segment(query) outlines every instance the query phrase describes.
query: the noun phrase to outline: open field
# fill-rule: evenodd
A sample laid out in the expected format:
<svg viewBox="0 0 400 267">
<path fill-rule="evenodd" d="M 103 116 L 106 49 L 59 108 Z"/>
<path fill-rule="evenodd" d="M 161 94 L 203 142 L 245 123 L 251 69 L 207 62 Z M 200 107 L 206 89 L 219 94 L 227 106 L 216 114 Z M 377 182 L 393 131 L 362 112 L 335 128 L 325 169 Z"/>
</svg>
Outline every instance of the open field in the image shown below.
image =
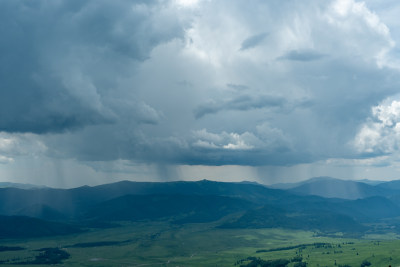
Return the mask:
<svg viewBox="0 0 400 267">
<path fill-rule="evenodd" d="M 16 263 L 33 258 L 41 253 L 38 249 L 47 248 L 58 248 L 69 253 L 70 257 L 63 261 L 63 265 L 68 266 L 211 266 L 230 266 L 246 264 L 250 261 L 240 261 L 249 257 L 259 257 L 264 260 L 283 259 L 291 259 L 300 255 L 309 266 L 336 266 L 347 264 L 351 266 L 360 266 L 363 260 L 368 260 L 374 266 L 400 266 L 400 242 L 395 235 L 391 234 L 370 236 L 364 239 L 355 239 L 328 237 L 319 236 L 312 232 L 281 229 L 222 229 L 214 228 L 215 224 L 188 224 L 183 226 L 166 223 L 126 223 L 121 227 L 91 230 L 85 233 L 56 237 L 25 240 L 1 240 L 0 245 L 26 248 L 25 250 L 0 252 L 0 261 L 18 259 Z M 294 266 L 293 262 L 287 266 Z"/>
</svg>

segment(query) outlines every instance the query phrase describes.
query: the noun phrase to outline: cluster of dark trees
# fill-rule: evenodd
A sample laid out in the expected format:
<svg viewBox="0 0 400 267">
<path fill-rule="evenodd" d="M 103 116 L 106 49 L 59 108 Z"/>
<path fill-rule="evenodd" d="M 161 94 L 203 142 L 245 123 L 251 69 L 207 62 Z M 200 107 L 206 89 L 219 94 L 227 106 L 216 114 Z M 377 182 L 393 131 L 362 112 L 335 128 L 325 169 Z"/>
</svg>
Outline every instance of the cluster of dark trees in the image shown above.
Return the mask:
<svg viewBox="0 0 400 267">
<path fill-rule="evenodd" d="M 249 257 L 245 259 L 239 260 L 236 264 L 236 265 L 240 264 L 240 267 L 287 267 L 290 262 L 295 262 L 294 267 L 306 267 L 308 263 L 301 261 L 304 259 L 300 256 L 296 256 L 290 260 L 286 259 L 267 260 L 267 261 L 260 258 L 253 257 Z M 245 261 L 250 261 L 246 264 L 242 264 Z"/>
<path fill-rule="evenodd" d="M 50 265 L 61 264 L 62 262 L 70 257 L 70 254 L 66 251 L 62 249 L 58 248 L 43 248 L 38 250 L 36 250 L 40 252 L 38 256 L 37 254 L 34 259 L 30 260 L 28 260 L 14 259 L 13 262 L 8 261 L 0 262 L 1 265 L 3 263 L 6 264 L 31 265 L 36 265 L 41 264 Z"/>
<path fill-rule="evenodd" d="M 287 267 L 290 262 L 294 262 L 294 267 L 306 267 L 308 262 L 304 262 L 302 257 L 300 256 L 296 256 L 290 260 L 286 259 L 268 260 L 264 260 L 260 258 L 254 257 L 248 257 L 248 258 L 237 261 L 235 265 L 239 265 L 240 263 L 240 267 Z M 371 262 L 367 261 L 369 260 L 365 260 L 361 263 L 360 267 L 364 267 L 371 266 Z M 343 265 L 339 264 L 338 267 L 351 267 L 350 265 L 346 264 Z M 242 264 L 243 262 L 247 262 L 246 264 Z M 336 262 L 335 260 L 335 264 L 336 266 Z"/>
</svg>

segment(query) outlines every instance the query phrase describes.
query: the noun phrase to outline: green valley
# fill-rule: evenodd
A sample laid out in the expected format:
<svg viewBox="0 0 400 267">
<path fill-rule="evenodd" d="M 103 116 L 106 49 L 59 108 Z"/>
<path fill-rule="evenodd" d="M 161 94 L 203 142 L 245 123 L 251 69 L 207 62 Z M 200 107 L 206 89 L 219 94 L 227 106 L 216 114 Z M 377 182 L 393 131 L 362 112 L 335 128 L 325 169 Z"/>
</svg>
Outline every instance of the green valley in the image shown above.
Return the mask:
<svg viewBox="0 0 400 267">
<path fill-rule="evenodd" d="M 56 248 L 69 254 L 69 257 L 60 261 L 66 266 L 219 266 L 257 266 L 251 264 L 253 260 L 259 258 L 264 261 L 271 261 L 281 259 L 292 261 L 286 266 L 298 266 L 298 259 L 310 266 L 360 266 L 365 259 L 374 266 L 395 266 L 400 264 L 400 242 L 395 234 L 374 235 L 356 239 L 341 237 L 339 233 L 336 237 L 328 237 L 312 231 L 290 230 L 277 228 L 271 229 L 224 229 L 216 228 L 217 223 L 209 223 L 178 225 L 165 222 L 143 222 L 131 223 L 127 222 L 118 227 L 105 229 L 93 229 L 84 233 L 26 240 L 18 239 L 1 241 L 1 246 L 21 247 L 25 250 L 0 252 L 0 262 L 6 266 L 24 265 L 34 260 L 36 256 L 43 254 L 42 248 Z"/>
</svg>

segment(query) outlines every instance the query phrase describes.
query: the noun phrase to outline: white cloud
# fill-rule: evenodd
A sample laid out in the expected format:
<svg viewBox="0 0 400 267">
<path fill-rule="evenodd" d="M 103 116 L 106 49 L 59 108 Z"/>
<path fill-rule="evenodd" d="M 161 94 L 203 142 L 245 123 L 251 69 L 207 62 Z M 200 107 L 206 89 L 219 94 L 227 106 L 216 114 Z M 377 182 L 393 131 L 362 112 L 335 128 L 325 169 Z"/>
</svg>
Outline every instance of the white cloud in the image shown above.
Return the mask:
<svg viewBox="0 0 400 267">
<path fill-rule="evenodd" d="M 203 129 L 198 131 L 194 131 L 193 137 L 198 139 L 193 142 L 193 146 L 195 147 L 209 149 L 214 149 L 237 150 L 250 150 L 255 148 L 256 143 L 260 143 L 259 139 L 251 133 L 247 132 L 241 133 L 243 134 L 222 132 L 223 133 L 217 134 L 208 132 L 206 129 Z"/>
<path fill-rule="evenodd" d="M 347 31 L 353 29 L 362 30 L 360 23 L 365 23 L 366 26 L 383 36 L 390 38 L 390 32 L 387 26 L 381 21 L 379 17 L 366 6 L 364 2 L 359 2 L 352 0 L 337 0 L 332 3 L 332 12 L 328 14 L 330 23 L 334 23 Z"/>
<path fill-rule="evenodd" d="M 217 149 L 220 147 L 216 145 L 213 142 L 201 140 L 198 140 L 194 142 L 193 145 L 195 147 L 209 149 Z"/>
<path fill-rule="evenodd" d="M 366 58 L 370 56 L 375 60 L 379 67 L 391 66 L 390 59 L 387 55 L 390 50 L 395 47 L 395 43 L 391 36 L 390 31 L 386 24 L 382 22 L 378 15 L 370 10 L 365 3 L 352 0 L 337 0 L 332 3 L 330 11 L 326 13 L 329 23 L 341 30 L 340 35 L 344 36 L 343 43 L 350 47 L 354 46 L 352 50 L 358 53 L 363 52 L 362 56 Z M 371 35 L 376 35 L 375 43 L 371 43 L 365 46 L 367 39 L 370 39 Z M 365 40 L 364 45 L 360 46 L 356 39 L 361 40 Z M 359 52 L 353 49 L 361 49 Z"/>
<path fill-rule="evenodd" d="M 1 155 L 0 156 L 0 164 L 5 164 L 13 162 L 15 160 L 12 158 Z"/>
<path fill-rule="evenodd" d="M 38 136 L 31 134 L 12 134 L 0 132 L 0 163 L 6 164 L 13 163 L 16 158 L 23 157 L 28 157 L 28 158 L 40 156 L 44 156 L 47 152 L 47 148 L 45 144 L 40 140 L 40 136 Z"/>
<path fill-rule="evenodd" d="M 199 0 L 175 0 L 175 2 L 178 6 L 183 7 L 190 7 L 192 8 L 196 6 L 201 1 Z"/>
<path fill-rule="evenodd" d="M 228 144 L 224 145 L 223 146 L 224 149 L 237 150 L 247 150 L 252 149 L 255 147 L 254 146 L 245 142 L 245 139 L 256 139 L 256 137 L 255 136 L 247 132 L 242 135 L 240 135 L 236 133 L 231 133 L 229 134 L 230 140 Z"/>
<path fill-rule="evenodd" d="M 234 132 L 228 133 L 224 131 L 219 134 L 209 132 L 205 129 L 193 132 L 193 138 L 196 140 L 192 143 L 194 147 L 209 149 L 238 150 L 261 150 L 272 151 L 275 149 L 284 147 L 288 148 L 290 145 L 289 138 L 286 137 L 280 129 L 274 128 L 267 123 L 262 123 L 264 124 L 257 125 L 255 133 L 250 132 L 236 133 Z"/>
<path fill-rule="evenodd" d="M 15 138 L 9 137 L 0 137 L 0 151 L 3 152 L 11 151 L 15 146 L 16 142 Z"/>
<path fill-rule="evenodd" d="M 390 153 L 397 152 L 400 147 L 400 101 L 388 99 L 382 103 L 372 108 L 372 117 L 368 119 L 366 123 L 363 124 L 354 141 L 354 145 L 360 152 L 375 153 Z"/>
</svg>

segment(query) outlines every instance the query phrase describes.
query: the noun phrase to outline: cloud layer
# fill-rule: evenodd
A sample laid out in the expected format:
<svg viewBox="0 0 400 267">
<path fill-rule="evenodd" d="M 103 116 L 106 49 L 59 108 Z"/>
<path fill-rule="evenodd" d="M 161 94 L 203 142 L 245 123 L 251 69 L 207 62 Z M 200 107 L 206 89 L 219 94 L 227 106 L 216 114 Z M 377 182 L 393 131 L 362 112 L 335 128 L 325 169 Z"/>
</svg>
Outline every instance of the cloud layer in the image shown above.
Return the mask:
<svg viewBox="0 0 400 267">
<path fill-rule="evenodd" d="M 92 167 L 104 162 L 128 162 L 155 165 L 159 171 L 166 166 L 189 165 L 295 166 L 299 164 L 312 164 L 334 159 L 351 160 L 395 155 L 399 147 L 399 98 L 396 94 L 399 87 L 400 56 L 396 43 L 400 36 L 396 31 L 397 21 L 392 13 L 375 1 L 334 0 L 328 1 L 244 1 L 83 1 L 8 0 L 0 2 L 0 93 L 0 164 L 7 165 L 23 157 L 39 156 L 49 160 L 72 160 Z M 390 2 L 394 10 L 400 9 L 396 2 Z M 20 152 L 22 142 L 29 151 Z"/>
<path fill-rule="evenodd" d="M 8 132 L 31 132 L 36 133 L 59 132 L 76 129 L 91 125 L 114 123 L 120 115 L 113 106 L 113 102 L 123 97 L 123 92 L 117 88 L 119 80 L 130 73 L 137 65 L 144 61 L 155 46 L 175 38 L 182 38 L 184 24 L 176 18 L 173 10 L 163 8 L 159 3 L 151 1 L 115 1 L 111 3 L 107 1 L 39 1 L 18 1 L 1 1 L 1 20 L 3 27 L 0 28 L 1 42 L 0 48 L 3 55 L 0 59 L 0 73 L 2 97 L 0 99 L 0 130 Z"/>
</svg>

